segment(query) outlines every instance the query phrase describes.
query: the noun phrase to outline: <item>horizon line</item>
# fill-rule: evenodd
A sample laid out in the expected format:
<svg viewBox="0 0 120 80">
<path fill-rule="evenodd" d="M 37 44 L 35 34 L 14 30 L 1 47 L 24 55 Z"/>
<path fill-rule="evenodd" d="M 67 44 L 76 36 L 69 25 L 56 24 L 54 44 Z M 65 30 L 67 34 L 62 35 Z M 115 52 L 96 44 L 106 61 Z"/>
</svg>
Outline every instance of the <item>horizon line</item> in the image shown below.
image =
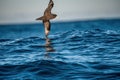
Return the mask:
<svg viewBox="0 0 120 80">
<path fill-rule="evenodd" d="M 50 22 L 52 23 L 56 23 L 69 22 L 73 22 L 86 21 L 95 21 L 99 20 L 97 21 L 104 20 L 120 20 L 120 17 L 116 18 L 94 18 L 90 19 L 92 18 L 88 19 L 78 19 L 64 20 L 54 20 Z M 38 23 L 42 24 L 42 21 L 37 22 L 39 21 L 34 22 L 36 21 L 32 22 L 17 22 L 13 23 L 13 22 L 4 23 L 0 23 L 0 25 L 11 25 L 24 24 L 40 24 Z"/>
</svg>

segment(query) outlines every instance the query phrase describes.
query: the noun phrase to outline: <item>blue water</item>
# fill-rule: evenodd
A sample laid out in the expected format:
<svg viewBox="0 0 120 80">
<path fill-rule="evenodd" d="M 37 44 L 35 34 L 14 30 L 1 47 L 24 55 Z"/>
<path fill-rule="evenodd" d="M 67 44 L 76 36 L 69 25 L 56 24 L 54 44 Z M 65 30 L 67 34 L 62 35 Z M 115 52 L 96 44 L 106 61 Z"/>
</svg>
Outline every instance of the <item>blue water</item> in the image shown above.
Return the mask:
<svg viewBox="0 0 120 80">
<path fill-rule="evenodd" d="M 28 24 L 0 25 L 0 80 L 120 80 L 120 19 L 115 19 L 117 20 L 105 20 L 83 21 L 66 22 L 56 23 L 52 23 L 52 26 L 50 36 L 49 34 L 49 39 L 46 40 L 44 36 L 44 29 L 42 24 Z"/>
</svg>

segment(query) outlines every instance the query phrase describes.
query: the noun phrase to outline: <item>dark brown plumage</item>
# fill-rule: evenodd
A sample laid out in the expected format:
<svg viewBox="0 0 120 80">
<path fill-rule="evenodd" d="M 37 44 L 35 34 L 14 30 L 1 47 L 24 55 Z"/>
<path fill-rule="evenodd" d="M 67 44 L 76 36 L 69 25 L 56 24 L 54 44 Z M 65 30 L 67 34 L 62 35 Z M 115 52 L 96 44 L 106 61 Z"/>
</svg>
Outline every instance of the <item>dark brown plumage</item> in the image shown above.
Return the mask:
<svg viewBox="0 0 120 80">
<path fill-rule="evenodd" d="M 50 19 L 52 19 L 56 18 L 57 15 L 56 14 L 52 14 L 51 11 L 54 5 L 53 1 L 51 0 L 50 1 L 47 8 L 45 9 L 44 14 L 43 16 L 36 19 L 37 20 L 42 20 L 45 28 L 45 31 L 46 39 L 50 31 L 51 24 L 50 23 Z"/>
</svg>

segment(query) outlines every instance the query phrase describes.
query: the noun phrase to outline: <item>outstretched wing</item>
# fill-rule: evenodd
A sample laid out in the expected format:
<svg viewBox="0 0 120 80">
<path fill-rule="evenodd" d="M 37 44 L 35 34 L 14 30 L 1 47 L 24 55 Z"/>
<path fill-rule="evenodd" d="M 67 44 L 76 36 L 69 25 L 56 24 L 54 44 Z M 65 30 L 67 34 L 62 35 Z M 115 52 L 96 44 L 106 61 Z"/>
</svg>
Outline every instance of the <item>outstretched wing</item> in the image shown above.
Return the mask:
<svg viewBox="0 0 120 80">
<path fill-rule="evenodd" d="M 38 18 L 35 20 L 44 20 L 44 21 L 56 18 L 57 15 L 56 14 L 52 14 L 51 11 L 54 5 L 53 1 L 51 0 L 50 1 L 47 8 L 46 9 L 44 13 L 44 16 Z"/>
<path fill-rule="evenodd" d="M 51 11 L 54 5 L 53 1 L 51 0 L 50 1 L 47 8 L 46 9 L 44 13 L 44 17 L 45 16 L 51 15 Z"/>
</svg>

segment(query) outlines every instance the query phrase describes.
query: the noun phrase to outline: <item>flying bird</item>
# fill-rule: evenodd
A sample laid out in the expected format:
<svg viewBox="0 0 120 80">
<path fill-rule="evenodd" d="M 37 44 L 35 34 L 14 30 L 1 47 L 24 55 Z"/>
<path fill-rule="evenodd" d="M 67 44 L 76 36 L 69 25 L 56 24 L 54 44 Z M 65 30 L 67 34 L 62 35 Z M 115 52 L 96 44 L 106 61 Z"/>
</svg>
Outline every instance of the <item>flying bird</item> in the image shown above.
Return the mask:
<svg viewBox="0 0 120 80">
<path fill-rule="evenodd" d="M 50 1 L 47 8 L 45 9 L 44 14 L 43 16 L 36 19 L 37 20 L 42 20 L 44 25 L 45 30 L 45 34 L 46 38 L 47 38 L 51 28 L 51 25 L 50 20 L 56 18 L 57 15 L 52 13 L 51 14 L 52 7 L 53 9 L 54 4 L 52 0 L 50 0 Z"/>
</svg>

